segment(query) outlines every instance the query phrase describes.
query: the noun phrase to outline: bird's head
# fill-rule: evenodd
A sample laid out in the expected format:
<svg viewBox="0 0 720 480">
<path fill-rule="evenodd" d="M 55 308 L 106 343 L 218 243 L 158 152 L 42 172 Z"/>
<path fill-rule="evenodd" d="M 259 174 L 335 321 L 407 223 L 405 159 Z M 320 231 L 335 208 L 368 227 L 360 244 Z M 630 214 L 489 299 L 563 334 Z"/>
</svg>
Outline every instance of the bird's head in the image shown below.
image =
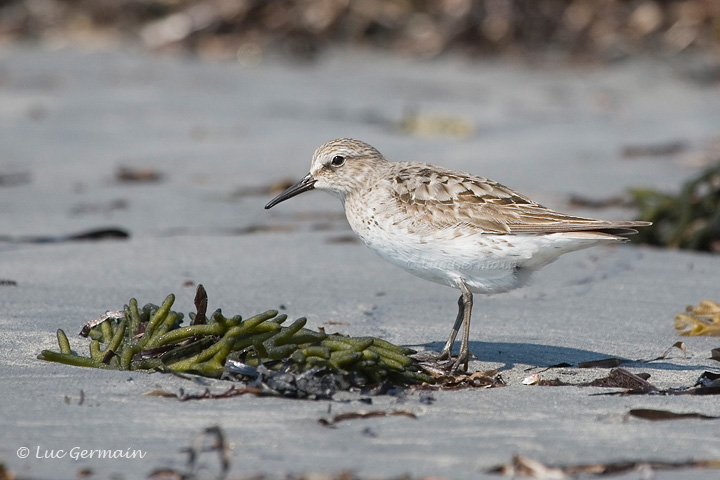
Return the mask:
<svg viewBox="0 0 720 480">
<path fill-rule="evenodd" d="M 298 182 L 281 193 L 268 203 L 264 208 L 268 209 L 286 200 L 306 191 L 316 189 L 328 191 L 343 200 L 354 191 L 362 188 L 367 184 L 368 178 L 377 167 L 387 161 L 377 150 L 368 144 L 354 139 L 342 138 L 325 143 L 315 151 L 309 173 Z"/>
</svg>

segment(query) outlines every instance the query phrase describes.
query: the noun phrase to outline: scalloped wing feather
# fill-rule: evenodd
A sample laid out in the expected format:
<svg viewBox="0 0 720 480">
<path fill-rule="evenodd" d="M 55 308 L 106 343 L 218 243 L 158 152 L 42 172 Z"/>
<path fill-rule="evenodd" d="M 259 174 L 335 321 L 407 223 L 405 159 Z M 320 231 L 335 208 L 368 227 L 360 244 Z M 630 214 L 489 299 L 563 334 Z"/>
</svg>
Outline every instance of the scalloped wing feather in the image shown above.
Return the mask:
<svg viewBox="0 0 720 480">
<path fill-rule="evenodd" d="M 599 234 L 624 235 L 635 233 L 634 227 L 645 226 L 648 222 L 628 221 L 606 221 L 563 214 L 549 209 L 501 184 L 479 176 L 457 173 L 440 167 L 418 164 L 399 164 L 391 184 L 400 208 L 412 218 L 422 218 L 428 228 L 449 228 L 464 224 L 479 228 L 483 233 L 500 234 L 513 234 L 517 233 L 538 234 L 570 232 L 595 232 Z M 416 230 L 422 227 L 416 224 Z"/>
</svg>

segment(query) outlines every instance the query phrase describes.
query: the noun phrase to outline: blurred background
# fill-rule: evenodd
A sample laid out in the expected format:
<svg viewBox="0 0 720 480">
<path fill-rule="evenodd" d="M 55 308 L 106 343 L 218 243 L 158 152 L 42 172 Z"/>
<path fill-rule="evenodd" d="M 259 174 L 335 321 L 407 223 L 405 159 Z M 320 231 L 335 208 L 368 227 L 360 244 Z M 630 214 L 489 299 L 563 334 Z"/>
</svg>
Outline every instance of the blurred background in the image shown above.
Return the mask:
<svg viewBox="0 0 720 480">
<path fill-rule="evenodd" d="M 237 191 L 220 196 L 259 201 L 303 173 L 313 148 L 332 137 L 356 136 L 375 144 L 392 159 L 413 159 L 488 175 L 560 209 L 574 209 L 589 216 L 639 216 L 655 223 L 634 241 L 720 252 L 720 113 L 712 99 L 720 98 L 720 1 L 716 0 L 183 0 L 0 0 L 0 43 L 10 55 L 0 61 L 0 95 L 6 110 L 0 176 L 0 185 L 33 184 L 26 203 L 16 194 L 17 208 L 23 212 L 8 228 L 35 234 L 48 229 L 47 219 L 64 219 L 51 213 L 68 192 L 91 197 L 92 174 L 116 167 L 116 181 L 157 185 L 187 169 L 184 185 L 232 189 L 225 182 L 236 181 Z M 131 202 L 124 197 L 97 205 L 88 200 L 69 208 L 74 220 L 99 211 L 128 225 Z M 249 232 L 283 212 L 264 216 L 257 204 L 247 206 L 257 217 L 237 219 L 234 208 L 216 222 L 244 224 Z M 139 222 L 160 208 L 149 190 L 146 208 L 136 209 Z M 87 56 L 87 52 L 120 52 L 131 57 Z M 30 135 L 46 150 L 33 150 L 22 139 Z M 37 221 L 29 222 L 28 207 L 37 203 Z M 614 215 L 597 209 L 626 209 Z M 566 206 L 550 195 L 564 195 Z M 285 152 L 305 152 L 289 158 Z M 95 194 L 107 194 L 101 185 Z"/>
<path fill-rule="evenodd" d="M 712 55 L 717 62 L 720 52 L 720 2 L 712 0 L 405 0 L 3 0 L 0 4 L 0 40 L 6 42 L 22 39 L 55 45 L 79 43 L 98 45 L 129 41 L 153 50 L 181 51 L 214 58 L 227 58 L 239 55 L 250 61 L 270 52 L 277 52 L 303 59 L 312 59 L 327 49 L 341 45 L 396 52 L 405 55 L 424 58 L 450 53 L 475 57 L 497 54 L 524 55 L 550 51 L 585 60 L 612 61 L 643 53 L 671 55 L 688 50 L 699 50 Z"/>
</svg>

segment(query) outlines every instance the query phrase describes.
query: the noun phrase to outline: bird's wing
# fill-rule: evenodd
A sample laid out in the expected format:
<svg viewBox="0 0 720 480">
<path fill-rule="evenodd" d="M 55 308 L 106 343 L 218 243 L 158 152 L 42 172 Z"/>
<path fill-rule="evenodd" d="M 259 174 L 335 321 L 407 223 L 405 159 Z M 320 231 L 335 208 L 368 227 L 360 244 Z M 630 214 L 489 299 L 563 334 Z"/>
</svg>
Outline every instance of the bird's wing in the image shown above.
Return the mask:
<svg viewBox="0 0 720 480">
<path fill-rule="evenodd" d="M 626 221 L 606 221 L 567 215 L 554 211 L 503 185 L 485 178 L 427 165 L 409 164 L 397 170 L 391 183 L 398 206 L 411 217 L 416 218 L 416 227 L 421 229 L 423 224 L 433 228 L 451 227 L 464 224 L 476 227 L 484 233 L 504 234 L 525 233 L 531 234 L 590 231 L 620 235 L 635 233 L 634 227 L 646 226 L 648 222 Z"/>
</svg>

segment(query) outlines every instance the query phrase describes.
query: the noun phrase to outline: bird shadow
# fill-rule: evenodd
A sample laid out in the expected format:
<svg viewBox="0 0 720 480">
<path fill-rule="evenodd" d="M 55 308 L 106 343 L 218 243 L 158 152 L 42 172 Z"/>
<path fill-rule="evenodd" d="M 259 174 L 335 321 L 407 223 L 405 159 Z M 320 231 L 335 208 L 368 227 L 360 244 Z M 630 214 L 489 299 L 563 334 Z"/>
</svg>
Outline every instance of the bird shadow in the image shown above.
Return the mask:
<svg viewBox="0 0 720 480">
<path fill-rule="evenodd" d="M 669 370 L 706 370 L 707 366 L 699 365 L 681 365 L 668 361 L 665 354 L 655 358 L 643 359 L 619 357 L 604 353 L 588 350 L 550 345 L 522 343 L 496 342 L 470 342 L 471 358 L 477 361 L 504 364 L 499 370 L 511 369 L 517 366 L 545 368 L 567 364 L 571 367 L 578 367 L 581 362 L 594 362 L 607 359 L 618 359 L 618 364 L 607 366 L 642 367 L 650 367 L 654 369 Z M 432 342 L 421 346 L 426 350 L 440 352 L 445 342 Z M 596 366 L 604 366 L 600 364 Z"/>
</svg>

